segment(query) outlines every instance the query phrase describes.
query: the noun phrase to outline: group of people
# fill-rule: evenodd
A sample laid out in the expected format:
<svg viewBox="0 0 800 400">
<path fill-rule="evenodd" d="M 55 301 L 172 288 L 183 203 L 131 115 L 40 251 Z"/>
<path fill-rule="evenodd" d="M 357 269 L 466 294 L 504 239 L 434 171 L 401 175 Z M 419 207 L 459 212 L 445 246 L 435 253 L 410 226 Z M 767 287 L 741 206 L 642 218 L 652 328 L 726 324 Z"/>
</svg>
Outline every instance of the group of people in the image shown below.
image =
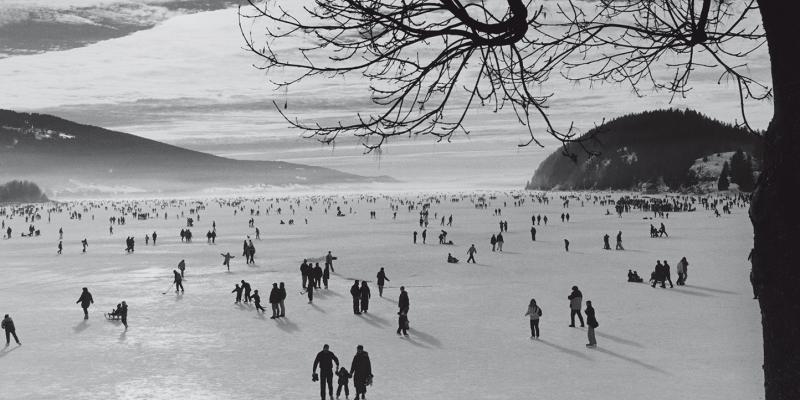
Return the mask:
<svg viewBox="0 0 800 400">
<path fill-rule="evenodd" d="M 594 331 L 599 325 L 596 318 L 594 309 L 591 301 L 585 301 L 586 306 L 584 310 L 587 319 L 585 323 L 581 312 L 581 308 L 583 304 L 583 295 L 577 286 L 573 286 L 571 292 L 568 297 L 570 310 L 570 323 L 569 327 L 575 327 L 575 317 L 577 316 L 580 323 L 580 327 L 586 327 L 588 324 L 587 332 L 588 342 L 585 347 L 593 348 L 597 345 L 595 332 Z M 531 339 L 538 339 L 540 335 L 539 325 L 539 321 L 543 314 L 541 307 L 537 304 L 536 300 L 532 298 L 529 303 L 527 311 L 524 315 L 529 317 L 531 335 Z"/>
<path fill-rule="evenodd" d="M 331 351 L 329 344 L 324 344 L 323 349 L 316 356 L 312 368 L 312 382 L 320 381 L 320 395 L 322 400 L 326 400 L 326 387 L 329 398 L 333 399 L 333 382 L 334 370 L 337 377 L 337 383 L 336 398 L 338 399 L 341 393 L 343 389 L 346 397 L 349 398 L 349 381 L 352 377 L 355 390 L 355 399 L 365 399 L 366 389 L 372 382 L 373 377 L 370 356 L 364 349 L 362 345 L 358 345 L 349 370 L 339 365 L 339 361 L 335 354 Z M 316 372 L 319 368 L 319 374 Z"/>
</svg>

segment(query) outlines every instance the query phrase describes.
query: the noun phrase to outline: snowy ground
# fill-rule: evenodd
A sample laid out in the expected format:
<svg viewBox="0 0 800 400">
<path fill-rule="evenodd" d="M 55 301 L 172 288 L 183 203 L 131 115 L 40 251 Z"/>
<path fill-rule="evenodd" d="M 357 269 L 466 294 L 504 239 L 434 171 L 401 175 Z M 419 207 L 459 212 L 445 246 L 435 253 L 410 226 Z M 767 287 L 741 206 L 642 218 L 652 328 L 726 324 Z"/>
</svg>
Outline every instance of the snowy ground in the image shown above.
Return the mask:
<svg viewBox="0 0 800 400">
<path fill-rule="evenodd" d="M 256 266 L 245 266 L 240 250 L 250 216 L 210 202 L 194 229 L 195 243 L 181 244 L 178 235 L 185 219 L 174 219 L 178 209 L 167 209 L 170 219 L 136 221 L 131 217 L 110 236 L 107 219 L 112 213 L 103 209 L 85 212 L 83 221 L 69 220 L 67 212 L 37 223 L 44 233 L 38 238 L 20 238 L 18 234 L 27 224 L 20 217 L 5 221 L 16 229 L 12 240 L 1 240 L 0 314 L 11 313 L 23 346 L 12 345 L 0 353 L 0 396 L 4 399 L 230 399 L 234 398 L 317 399 L 318 385 L 310 381 L 313 356 L 327 343 L 348 368 L 357 344 L 363 344 L 371 357 L 375 379 L 366 396 L 373 399 L 714 399 L 756 399 L 763 397 L 761 321 L 748 282 L 751 228 L 743 207 L 717 219 L 707 211 L 671 215 L 665 222 L 670 238 L 649 239 L 647 213 L 605 216 L 606 207 L 588 203 L 563 210 L 556 199 L 546 206 L 530 202 L 513 208 L 512 199 L 500 196 L 485 210 L 476 210 L 470 200 L 433 204 L 431 213 L 454 215 L 454 226 L 447 229 L 455 247 L 437 245 L 438 221 L 431 221 L 427 245 L 412 245 L 411 232 L 419 229 L 417 211 L 408 212 L 403 206 L 392 221 L 387 201 L 339 203 L 346 212 L 351 205 L 357 213 L 343 218 L 323 214 L 319 204 L 310 214 L 301 206 L 295 217 L 299 225 L 279 225 L 277 215 L 255 217 L 263 239 L 257 242 Z M 234 305 L 233 285 L 244 278 L 267 300 L 272 281 L 288 283 L 287 318 L 276 322 L 248 307 Z M 330 290 L 319 292 L 312 307 L 300 293 L 299 264 L 303 257 L 322 256 L 328 249 L 338 256 Z M 667 259 L 674 268 L 682 255 L 690 261 L 688 286 L 666 290 L 625 282 L 629 267 L 648 277 L 656 259 Z M 599 323 L 597 349 L 586 349 L 586 330 L 569 327 L 568 293 L 575 284 L 595 306 Z M 380 266 L 385 267 L 391 285 L 380 299 L 374 283 L 370 314 L 353 316 L 348 291 L 352 277 L 373 280 Z M 398 288 L 409 286 L 412 334 L 408 339 L 395 336 Z M 532 296 L 543 309 L 541 341 L 529 340 L 528 320 L 523 315 Z M 186 293 L 181 296 L 165 292 L 179 259 L 187 259 Z M 503 253 L 491 253 L 488 240 L 501 218 L 510 222 Z M 129 304 L 129 330 L 101 316 L 123 299 Z M 82 286 L 88 286 L 96 299 L 86 323 L 76 302 Z M 613 235 L 622 229 L 626 251 L 602 251 L 602 234 Z M 529 240 L 530 214 L 548 215 L 551 224 L 538 226 L 538 242 Z M 206 245 L 204 234 L 215 220 L 219 235 L 216 245 Z M 478 244 L 477 265 L 464 264 L 469 243 Z M 127 256 L 123 250 L 126 235 L 136 236 L 137 252 Z M 220 251 L 235 254 L 230 274 L 221 265 Z M 65 230 L 64 255 L 55 255 L 59 226 Z M 144 234 L 158 230 L 158 246 L 144 246 Z M 455 265 L 444 262 L 448 251 L 463 261 Z M 80 255 L 80 240 L 87 237 L 90 252 Z M 568 210 L 572 222 L 562 224 L 557 215 Z M 571 240 L 571 252 L 563 252 L 563 238 Z M 502 218 L 491 215 L 496 207 L 504 208 Z M 369 220 L 369 209 L 378 211 L 378 220 Z"/>
</svg>

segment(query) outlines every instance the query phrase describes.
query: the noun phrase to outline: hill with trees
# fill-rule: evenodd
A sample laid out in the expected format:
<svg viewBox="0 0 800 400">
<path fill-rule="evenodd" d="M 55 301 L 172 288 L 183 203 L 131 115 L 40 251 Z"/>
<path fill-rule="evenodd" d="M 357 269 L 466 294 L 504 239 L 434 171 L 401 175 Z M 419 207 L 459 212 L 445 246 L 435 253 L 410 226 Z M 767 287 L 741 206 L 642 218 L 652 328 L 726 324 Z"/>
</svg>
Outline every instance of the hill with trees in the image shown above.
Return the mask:
<svg viewBox="0 0 800 400">
<path fill-rule="evenodd" d="M 751 191 L 754 186 L 753 171 L 759 160 L 753 159 L 753 154 L 760 154 L 761 138 L 743 128 L 720 122 L 694 111 L 669 109 L 652 111 L 622 116 L 599 126 L 582 135 L 583 143 L 572 143 L 548 156 L 539 166 L 530 182 L 525 187 L 529 189 L 555 189 L 570 190 L 591 189 L 638 190 L 642 189 L 679 190 L 694 188 L 709 180 L 724 186 L 725 181 L 737 183 L 740 190 Z M 733 152 L 728 164 L 726 179 L 721 179 L 719 169 L 710 177 L 702 165 L 711 156 L 718 156 L 728 152 Z M 564 155 L 565 151 L 575 155 L 574 159 Z"/>
<path fill-rule="evenodd" d="M 0 203 L 30 203 L 45 202 L 49 201 L 47 197 L 35 183 L 28 181 L 13 180 L 2 185 L 0 185 Z"/>
</svg>

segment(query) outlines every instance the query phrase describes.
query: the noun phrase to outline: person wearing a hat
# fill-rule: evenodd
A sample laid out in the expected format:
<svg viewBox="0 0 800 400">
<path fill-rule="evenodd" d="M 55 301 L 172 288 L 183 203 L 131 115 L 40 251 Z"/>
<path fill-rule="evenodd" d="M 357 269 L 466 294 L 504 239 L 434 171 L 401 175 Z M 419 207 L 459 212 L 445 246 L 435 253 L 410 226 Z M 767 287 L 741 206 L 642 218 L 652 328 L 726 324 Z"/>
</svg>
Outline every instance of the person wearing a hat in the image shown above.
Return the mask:
<svg viewBox="0 0 800 400">
<path fill-rule="evenodd" d="M 577 314 L 582 328 L 585 326 L 583 318 L 581 313 L 582 301 L 582 294 L 577 286 L 573 286 L 571 294 L 568 296 L 568 300 L 570 300 L 570 307 L 571 311 L 570 316 L 571 322 L 570 327 L 575 327 L 575 317 Z"/>
<path fill-rule="evenodd" d="M 366 386 L 371 384 L 372 376 L 371 364 L 368 353 L 364 350 L 362 345 L 357 345 L 357 352 L 352 361 L 350 371 L 353 377 L 353 382 L 355 389 L 355 399 L 359 399 L 359 394 L 361 395 L 361 399 L 365 399 Z"/>
<path fill-rule="evenodd" d="M 316 357 L 312 369 L 312 380 L 320 379 L 320 394 L 322 400 L 326 399 L 325 390 L 326 384 L 327 386 L 329 395 L 332 400 L 333 398 L 333 386 L 332 382 L 334 374 L 333 364 L 336 364 L 337 371 L 340 363 L 334 353 L 329 350 L 329 344 L 324 344 L 322 351 L 319 352 Z M 319 367 L 320 373 L 318 376 L 316 372 L 318 365 Z"/>
</svg>

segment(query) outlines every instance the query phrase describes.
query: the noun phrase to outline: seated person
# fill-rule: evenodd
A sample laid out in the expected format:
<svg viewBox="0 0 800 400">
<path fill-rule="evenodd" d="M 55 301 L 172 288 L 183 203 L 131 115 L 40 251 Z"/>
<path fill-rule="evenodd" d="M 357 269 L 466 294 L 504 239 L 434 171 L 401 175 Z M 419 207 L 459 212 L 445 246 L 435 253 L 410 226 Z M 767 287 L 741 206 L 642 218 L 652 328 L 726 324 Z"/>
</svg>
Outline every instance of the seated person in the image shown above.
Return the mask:
<svg viewBox="0 0 800 400">
<path fill-rule="evenodd" d="M 447 263 L 458 263 L 459 261 L 459 260 L 451 255 L 451 253 L 448 253 Z"/>
<path fill-rule="evenodd" d="M 120 314 L 121 310 L 121 303 L 117 305 L 116 309 L 112 310 L 109 314 L 109 316 L 116 316 Z"/>
<path fill-rule="evenodd" d="M 635 280 L 633 281 L 638 282 L 643 282 L 643 278 L 642 278 L 639 276 L 637 271 L 633 271 L 633 276 Z"/>
</svg>

